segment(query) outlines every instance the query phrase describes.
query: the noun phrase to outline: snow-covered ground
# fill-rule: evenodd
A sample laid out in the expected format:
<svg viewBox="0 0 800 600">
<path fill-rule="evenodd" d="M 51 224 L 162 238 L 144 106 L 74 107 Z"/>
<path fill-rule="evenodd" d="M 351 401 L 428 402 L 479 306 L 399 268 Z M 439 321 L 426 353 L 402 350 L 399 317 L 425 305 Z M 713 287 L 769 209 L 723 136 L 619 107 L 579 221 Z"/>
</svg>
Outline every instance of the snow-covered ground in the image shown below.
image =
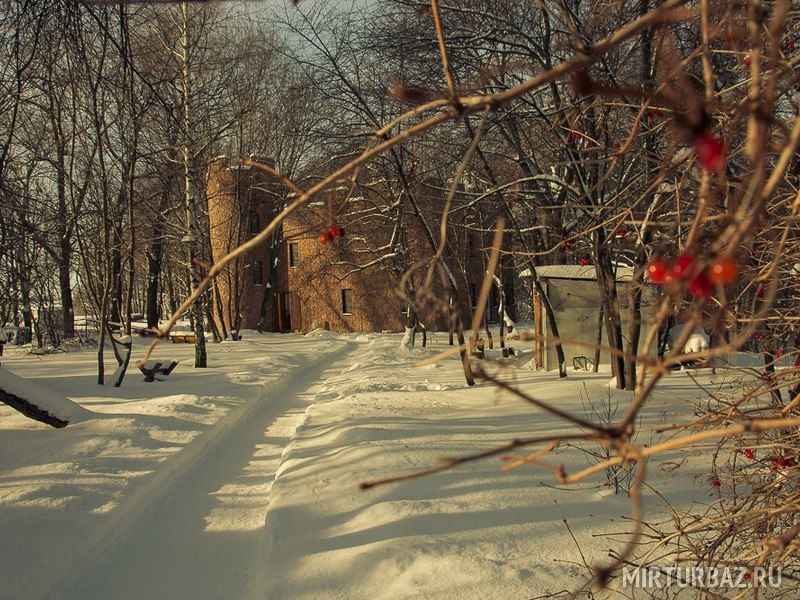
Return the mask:
<svg viewBox="0 0 800 600">
<path fill-rule="evenodd" d="M 42 426 L 0 405 L 0 598 L 532 598 L 577 588 L 588 574 L 583 562 L 601 562 L 629 529 L 630 504 L 624 492 L 615 495 L 601 476 L 576 486 L 558 486 L 552 473 L 530 465 L 504 473 L 498 459 L 465 464 L 448 472 L 360 491 L 358 483 L 436 465 L 439 457 L 473 453 L 519 438 L 570 430 L 561 421 L 487 385 L 466 388 L 457 357 L 418 368 L 414 364 L 446 348 L 444 336 L 434 335 L 431 348 L 402 351 L 396 335 L 248 335 L 241 341 L 209 346 L 210 369 L 191 369 L 192 346 L 162 344 L 155 357 L 182 361 L 168 381 L 145 383 L 133 368 L 121 389 L 96 386 L 92 351 L 35 357 L 11 348 L 2 366 L 60 392 L 96 413 L 96 417 L 58 430 Z M 609 373 L 573 373 L 565 380 L 529 368 L 525 354 L 512 359 L 502 375 L 531 393 L 576 414 L 593 419 L 627 394 L 609 389 Z M 678 506 L 714 500 L 706 458 L 675 452 L 654 462 L 645 496 L 648 511 L 663 511 L 664 499 Z M 736 385 L 726 371 L 673 374 L 642 414 L 643 425 L 671 422 L 687 412 L 687 403 L 702 396 L 697 384 L 714 387 Z M 564 446 L 556 450 L 557 459 L 569 473 L 596 462 L 588 448 Z M 658 465 L 685 458 L 690 462 L 675 475 Z M 133 360 L 144 350 L 137 344 Z"/>
</svg>

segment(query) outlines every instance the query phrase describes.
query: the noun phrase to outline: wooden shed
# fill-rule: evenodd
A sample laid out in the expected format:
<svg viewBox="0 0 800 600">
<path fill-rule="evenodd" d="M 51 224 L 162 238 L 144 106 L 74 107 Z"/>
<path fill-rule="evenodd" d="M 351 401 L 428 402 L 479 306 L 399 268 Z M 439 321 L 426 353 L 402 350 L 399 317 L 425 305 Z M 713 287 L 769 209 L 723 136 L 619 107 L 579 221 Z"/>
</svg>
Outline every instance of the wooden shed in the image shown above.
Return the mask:
<svg viewBox="0 0 800 600">
<path fill-rule="evenodd" d="M 591 265 L 549 265 L 536 267 L 536 272 L 553 309 L 564 351 L 567 366 L 593 365 L 597 357 L 600 364 L 610 364 L 610 354 L 606 351 L 599 352 L 599 357 L 592 346 L 597 344 L 608 345 L 600 292 L 597 281 L 595 267 Z M 531 279 L 532 293 L 532 311 L 537 338 L 535 366 L 550 370 L 558 368 L 555 346 L 550 340 L 552 336 L 541 297 L 536 291 L 530 270 L 525 270 L 519 276 L 524 279 Z M 633 268 L 621 266 L 617 268 L 616 277 L 623 333 L 627 345 L 628 319 L 628 289 L 633 277 Z M 652 320 L 653 291 L 646 284 L 642 296 L 641 310 L 643 322 L 641 340 L 644 340 Z M 657 348 L 657 339 L 650 351 L 655 355 Z"/>
</svg>

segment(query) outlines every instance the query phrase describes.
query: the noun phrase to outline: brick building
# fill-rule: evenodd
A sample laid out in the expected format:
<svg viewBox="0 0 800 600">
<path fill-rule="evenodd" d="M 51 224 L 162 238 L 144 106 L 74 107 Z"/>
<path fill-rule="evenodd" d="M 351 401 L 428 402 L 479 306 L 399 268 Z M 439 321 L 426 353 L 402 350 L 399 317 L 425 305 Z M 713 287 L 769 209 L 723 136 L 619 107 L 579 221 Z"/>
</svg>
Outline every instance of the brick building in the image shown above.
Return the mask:
<svg viewBox="0 0 800 600">
<path fill-rule="evenodd" d="M 425 278 L 424 262 L 434 254 L 421 220 L 408 207 L 398 206 L 395 212 L 385 210 L 380 198 L 355 197 L 343 204 L 347 190 L 333 190 L 289 216 L 270 241 L 238 260 L 216 281 L 213 294 L 215 320 L 224 332 L 248 328 L 269 331 L 306 331 L 322 328 L 337 332 L 403 331 L 407 318 L 407 303 L 400 293 L 404 274 L 414 264 L 424 266 L 409 279 L 417 290 Z M 208 191 L 212 249 L 215 260 L 263 228 L 282 208 L 288 192 L 265 173 L 218 159 L 209 168 Z M 491 233 L 481 236 L 465 228 L 465 215 L 452 215 L 445 262 L 455 280 L 459 292 L 455 307 L 467 327 L 471 319 L 471 310 L 483 278 Z M 424 300 L 417 303 L 420 321 L 430 330 L 448 330 L 445 290 L 437 270 Z M 433 188 L 418 204 L 434 236 L 438 236 L 443 191 Z M 345 236 L 330 243 L 320 241 L 320 233 L 333 223 L 343 227 Z M 502 269 L 507 294 L 513 295 L 510 268 Z M 498 301 L 496 291 L 491 297 L 489 314 L 494 318 Z M 513 308 L 513 297 L 506 302 Z"/>
</svg>

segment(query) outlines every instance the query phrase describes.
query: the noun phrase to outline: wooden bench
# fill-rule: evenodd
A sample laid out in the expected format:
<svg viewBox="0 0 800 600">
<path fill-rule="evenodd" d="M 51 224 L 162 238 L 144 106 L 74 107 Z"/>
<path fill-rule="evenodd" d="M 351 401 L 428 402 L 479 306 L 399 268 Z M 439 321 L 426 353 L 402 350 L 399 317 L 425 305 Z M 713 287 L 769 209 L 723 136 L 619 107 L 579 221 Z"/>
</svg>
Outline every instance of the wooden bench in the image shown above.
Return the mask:
<svg viewBox="0 0 800 600">
<path fill-rule="evenodd" d="M 193 344 L 197 341 L 194 333 L 174 333 L 170 335 L 171 342 L 176 343 L 188 343 Z"/>
<path fill-rule="evenodd" d="M 138 367 L 145 377 L 144 382 L 152 382 L 157 379 L 160 381 L 166 381 L 170 374 L 178 364 L 179 360 L 164 361 L 150 360 Z"/>
</svg>

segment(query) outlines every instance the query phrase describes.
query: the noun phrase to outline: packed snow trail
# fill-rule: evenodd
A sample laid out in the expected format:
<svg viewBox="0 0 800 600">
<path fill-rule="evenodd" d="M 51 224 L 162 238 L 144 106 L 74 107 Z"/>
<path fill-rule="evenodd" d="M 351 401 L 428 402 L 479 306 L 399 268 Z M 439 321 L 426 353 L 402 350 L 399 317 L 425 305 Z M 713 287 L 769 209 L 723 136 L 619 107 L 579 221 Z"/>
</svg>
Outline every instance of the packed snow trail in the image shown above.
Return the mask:
<svg viewBox="0 0 800 600">
<path fill-rule="evenodd" d="M 161 491 L 154 492 L 158 497 L 141 515 L 128 525 L 107 551 L 98 552 L 83 564 L 77 565 L 71 576 L 50 594 L 49 598 L 93 600 L 106 599 L 254 598 L 257 593 L 253 576 L 263 568 L 265 545 L 263 526 L 268 508 L 270 491 L 285 447 L 303 418 L 305 410 L 327 379 L 348 367 L 347 357 L 358 346 L 348 343 L 309 368 L 301 366 L 288 376 L 285 385 L 266 393 L 254 410 L 199 461 Z"/>
</svg>

